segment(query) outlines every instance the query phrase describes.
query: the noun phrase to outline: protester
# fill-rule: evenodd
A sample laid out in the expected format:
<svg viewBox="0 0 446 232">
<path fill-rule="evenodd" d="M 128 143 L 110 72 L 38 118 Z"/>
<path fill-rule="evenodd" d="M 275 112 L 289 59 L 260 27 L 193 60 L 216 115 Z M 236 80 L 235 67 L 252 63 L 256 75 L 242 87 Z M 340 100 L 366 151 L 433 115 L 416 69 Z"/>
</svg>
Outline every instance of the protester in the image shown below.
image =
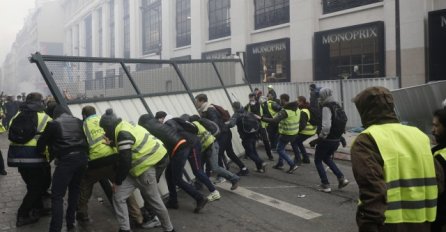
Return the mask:
<svg viewBox="0 0 446 232">
<path fill-rule="evenodd" d="M 299 109 L 301 110 L 300 121 L 300 129 L 295 141 L 292 143 L 296 143 L 297 146 L 299 150 L 302 155 L 302 162 L 307 164 L 311 162 L 310 161 L 308 154 L 304 145 L 303 144 L 304 141 L 316 134 L 316 132 L 317 122 L 313 122 L 312 120 L 314 116 L 315 115 L 311 113 L 309 103 L 307 102 L 305 97 L 301 96 L 299 96 L 297 101 Z"/>
<path fill-rule="evenodd" d="M 265 117 L 270 118 L 274 118 L 277 114 L 282 108 L 278 102 L 274 101 L 272 94 L 268 94 L 267 97 L 267 101 L 263 104 L 266 104 L 267 113 L 264 114 Z M 269 136 L 272 151 L 276 151 L 277 146 L 278 134 L 278 123 L 270 122 L 267 127 L 267 131 Z"/>
</svg>

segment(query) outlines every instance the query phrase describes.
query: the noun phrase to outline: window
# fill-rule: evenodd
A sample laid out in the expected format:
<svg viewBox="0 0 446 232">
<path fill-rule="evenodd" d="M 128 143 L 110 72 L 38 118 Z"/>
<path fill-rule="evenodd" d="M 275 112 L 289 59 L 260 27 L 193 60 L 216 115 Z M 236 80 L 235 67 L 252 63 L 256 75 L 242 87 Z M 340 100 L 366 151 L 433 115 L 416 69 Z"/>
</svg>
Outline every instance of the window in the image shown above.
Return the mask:
<svg viewBox="0 0 446 232">
<path fill-rule="evenodd" d="M 124 31 L 124 57 L 126 58 L 130 58 L 130 15 L 129 4 L 129 0 L 124 0 L 123 5 L 124 3 L 124 13 L 123 17 Z"/>
<path fill-rule="evenodd" d="M 90 15 L 86 17 L 85 22 L 85 35 L 86 39 L 85 43 L 86 47 L 85 55 L 89 57 L 93 56 L 92 55 L 92 16 Z"/>
<path fill-rule="evenodd" d="M 97 11 L 98 23 L 98 56 L 101 57 L 103 56 L 103 50 L 102 46 L 103 42 L 103 34 L 102 21 L 103 23 L 102 16 L 102 8 L 101 8 Z"/>
<path fill-rule="evenodd" d="M 230 27 L 230 0 L 209 0 L 209 8 L 208 12 L 209 16 L 209 40 L 215 39 L 223 37 L 230 36 L 231 32 Z"/>
<path fill-rule="evenodd" d="M 369 4 L 378 2 L 382 2 L 384 0 L 323 0 L 323 13 L 325 14 L 343 10 L 361 6 Z"/>
<path fill-rule="evenodd" d="M 114 0 L 110 0 L 110 17 L 109 28 L 110 46 L 110 57 L 115 57 L 115 22 L 114 15 L 115 17 L 114 11 L 115 7 L 114 6 Z"/>
<path fill-rule="evenodd" d="M 289 10 L 289 0 L 254 0 L 255 8 L 255 30 L 259 29 L 289 22 L 290 17 Z"/>
<path fill-rule="evenodd" d="M 105 85 L 105 89 L 114 89 L 115 87 L 115 69 L 108 69 L 106 70 Z"/>
<path fill-rule="evenodd" d="M 190 0 L 176 0 L 176 45 L 177 47 L 181 47 L 186 46 L 191 44 L 191 22 L 190 11 L 191 13 L 190 4 Z"/>
<path fill-rule="evenodd" d="M 148 54 L 156 52 L 161 52 L 161 21 L 162 23 L 161 16 L 161 0 L 143 0 L 142 5 L 142 32 L 143 54 Z"/>
</svg>

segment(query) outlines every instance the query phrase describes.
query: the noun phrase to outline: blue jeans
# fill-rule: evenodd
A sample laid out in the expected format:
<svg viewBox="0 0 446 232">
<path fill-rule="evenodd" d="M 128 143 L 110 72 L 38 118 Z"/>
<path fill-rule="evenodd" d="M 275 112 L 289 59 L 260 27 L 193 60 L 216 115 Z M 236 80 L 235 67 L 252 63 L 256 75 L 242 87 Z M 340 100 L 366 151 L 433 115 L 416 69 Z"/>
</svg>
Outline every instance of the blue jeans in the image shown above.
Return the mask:
<svg viewBox="0 0 446 232">
<path fill-rule="evenodd" d="M 316 146 L 314 162 L 321 180 L 322 184 L 329 184 L 329 183 L 324 167 L 322 163 L 323 162 L 330 168 L 337 177 L 338 179 L 343 177 L 344 175 L 343 174 L 338 168 L 334 162 L 332 158 L 332 157 L 339 146 L 339 141 L 322 141 Z"/>
<path fill-rule="evenodd" d="M 168 185 L 169 195 L 169 201 L 177 203 L 177 192 L 175 186 L 178 186 L 197 201 L 203 199 L 203 195 L 199 192 L 190 184 L 183 180 L 183 173 L 184 167 L 191 151 L 191 149 L 189 146 L 183 145 L 184 146 L 179 148 L 170 160 L 165 172 L 167 185 Z"/>
<path fill-rule="evenodd" d="M 307 135 L 299 134 L 296 138 L 294 142 L 293 143 L 297 147 L 296 151 L 297 150 L 296 154 L 302 154 L 302 158 L 305 159 L 309 159 L 309 157 L 305 147 L 303 144 L 304 141 L 313 136 L 309 135 Z M 299 157 L 300 159 L 300 156 Z"/>
<path fill-rule="evenodd" d="M 199 145 L 192 149 L 188 159 L 193 173 L 195 176 L 201 183 L 205 184 L 209 191 L 212 192 L 216 190 L 215 187 L 209 179 L 209 178 L 204 172 L 202 168 L 200 156 L 201 145 Z"/>
<path fill-rule="evenodd" d="M 285 136 L 281 135 L 278 140 L 277 147 L 277 152 L 279 155 L 279 159 L 277 165 L 279 166 L 283 166 L 283 160 L 285 160 L 288 164 L 291 167 L 295 165 L 294 161 L 291 159 L 285 151 L 285 147 L 290 141 L 294 152 L 296 152 L 297 148 L 292 142 L 295 140 L 295 136 Z M 298 155 L 295 156 L 298 157 Z"/>
<path fill-rule="evenodd" d="M 262 168 L 263 160 L 261 160 L 257 152 L 256 147 L 256 140 L 255 138 L 252 138 L 248 139 L 242 140 L 242 144 L 245 150 L 246 155 L 252 160 L 255 162 L 257 170 Z"/>
<path fill-rule="evenodd" d="M 220 176 L 230 181 L 235 181 L 239 179 L 240 179 L 240 177 L 223 168 L 218 165 L 218 156 L 219 146 L 217 142 L 215 142 L 203 152 L 203 160 L 207 160 L 207 166 L 210 166 L 211 170 L 216 173 Z"/>
</svg>

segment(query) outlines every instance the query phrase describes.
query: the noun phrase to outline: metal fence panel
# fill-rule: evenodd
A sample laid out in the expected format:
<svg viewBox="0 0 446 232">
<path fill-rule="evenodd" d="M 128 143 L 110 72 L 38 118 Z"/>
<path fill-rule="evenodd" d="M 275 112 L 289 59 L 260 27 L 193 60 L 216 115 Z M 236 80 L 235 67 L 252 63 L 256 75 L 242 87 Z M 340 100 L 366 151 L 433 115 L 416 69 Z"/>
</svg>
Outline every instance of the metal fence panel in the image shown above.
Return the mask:
<svg viewBox="0 0 446 232">
<path fill-rule="evenodd" d="M 244 85 L 242 86 L 233 87 L 227 88 L 227 89 L 232 100 L 233 101 L 238 101 L 243 105 L 244 105 L 248 104 L 249 100 L 248 96 L 251 91 L 251 90 L 248 85 Z"/>
<path fill-rule="evenodd" d="M 168 114 L 177 117 L 181 116 L 183 114 L 191 114 L 189 115 L 197 114 L 197 112 L 194 105 L 191 101 L 188 94 L 176 94 L 174 95 L 168 95 L 153 97 L 146 97 L 145 99 L 154 114 L 158 111 L 164 111 Z"/>
</svg>

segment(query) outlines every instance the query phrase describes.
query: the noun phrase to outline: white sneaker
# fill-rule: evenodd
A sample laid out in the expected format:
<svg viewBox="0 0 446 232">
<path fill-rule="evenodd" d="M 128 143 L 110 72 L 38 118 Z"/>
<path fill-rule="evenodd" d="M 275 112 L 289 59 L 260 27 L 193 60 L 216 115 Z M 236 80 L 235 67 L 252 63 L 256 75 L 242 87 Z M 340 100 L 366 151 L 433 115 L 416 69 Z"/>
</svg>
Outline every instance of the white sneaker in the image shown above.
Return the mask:
<svg viewBox="0 0 446 232">
<path fill-rule="evenodd" d="M 222 183 L 226 181 L 226 179 L 222 177 L 217 177 L 214 182 L 214 186 L 215 185 Z"/>
<path fill-rule="evenodd" d="M 211 201 L 219 200 L 221 198 L 220 194 L 218 190 L 216 190 L 212 192 L 208 195 L 208 198 L 207 196 L 208 201 L 213 202 Z"/>
<path fill-rule="evenodd" d="M 161 222 L 159 220 L 157 216 L 156 215 L 153 219 L 145 223 L 143 223 L 141 227 L 145 229 L 149 229 L 157 227 L 160 227 L 161 226 Z"/>
</svg>

